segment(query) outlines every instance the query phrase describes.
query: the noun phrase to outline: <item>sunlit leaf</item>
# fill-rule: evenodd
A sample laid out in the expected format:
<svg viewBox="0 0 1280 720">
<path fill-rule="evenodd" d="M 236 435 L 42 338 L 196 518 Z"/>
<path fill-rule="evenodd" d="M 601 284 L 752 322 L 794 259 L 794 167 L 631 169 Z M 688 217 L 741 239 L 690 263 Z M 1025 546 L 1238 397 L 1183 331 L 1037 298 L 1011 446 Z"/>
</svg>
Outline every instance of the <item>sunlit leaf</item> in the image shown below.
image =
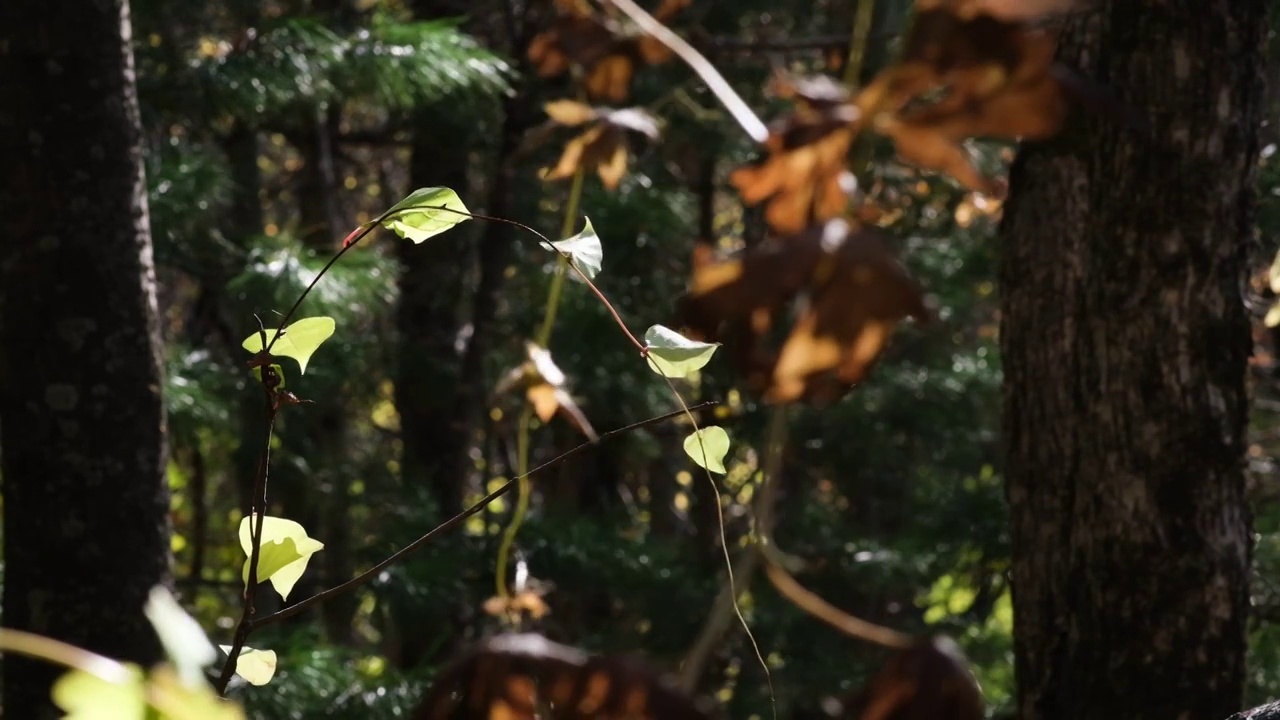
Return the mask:
<svg viewBox="0 0 1280 720">
<path fill-rule="evenodd" d="M 281 366 L 273 363 L 269 366 L 275 371 L 276 375 L 279 379 L 279 383 L 275 388 L 282 390 L 286 387 L 286 379 Z M 254 366 L 251 370 L 256 381 L 262 383 L 262 367 Z"/>
<path fill-rule="evenodd" d="M 429 187 L 416 190 L 392 208 L 383 224 L 398 235 L 415 243 L 420 243 L 470 219 L 468 209 L 454 190 L 442 187 Z"/>
<path fill-rule="evenodd" d="M 161 720 L 244 720 L 245 716 L 238 704 L 221 699 L 209 683 L 204 682 L 191 686 L 182 683 L 169 666 L 161 666 L 154 669 L 149 679 L 147 690 L 149 703 L 158 711 L 158 715 L 148 715 L 148 720 L 152 720 L 157 717 Z"/>
<path fill-rule="evenodd" d="M 589 279 L 594 279 L 602 268 L 603 252 L 601 243 L 591 223 L 590 219 L 586 217 L 585 228 L 579 233 L 564 240 L 547 243 L 540 243 L 544 249 L 566 253 L 578 269 Z"/>
<path fill-rule="evenodd" d="M 713 472 L 724 474 L 726 470 L 724 464 L 724 459 L 729 451 L 730 441 L 727 432 L 719 426 L 707 426 L 689 435 L 682 445 L 687 455 L 699 465 Z"/>
<path fill-rule="evenodd" d="M 655 325 L 646 330 L 645 341 L 649 358 L 655 371 L 667 377 L 684 377 L 706 365 L 711 358 L 719 344 L 701 342 L 688 339 L 677 332 L 661 325 Z"/>
<path fill-rule="evenodd" d="M 61 676 L 52 686 L 52 698 L 55 704 L 66 713 L 64 717 L 70 720 L 143 720 L 146 716 L 146 705 L 143 672 L 135 666 L 128 666 L 131 674 L 127 682 L 113 683 L 92 674 L 79 670 L 73 670 Z"/>
<path fill-rule="evenodd" d="M 300 373 L 304 374 L 308 362 L 311 356 L 323 342 L 333 335 L 336 325 L 332 317 L 320 316 L 298 320 L 287 327 L 271 347 L 271 355 L 294 358 L 300 365 Z M 263 350 L 261 333 L 255 333 L 244 340 L 242 347 L 253 354 Z M 267 329 L 266 335 L 269 345 L 275 333 L 275 329 Z"/>
<path fill-rule="evenodd" d="M 257 579 L 261 582 L 269 579 L 284 600 L 305 571 L 310 556 L 324 548 L 323 543 L 309 537 L 304 529 L 299 523 L 283 518 L 264 516 Z M 251 517 L 242 519 L 239 530 L 240 541 L 247 558 L 251 558 L 252 544 L 252 532 Z M 250 559 L 246 559 L 242 574 L 243 582 L 248 583 Z"/>
<path fill-rule="evenodd" d="M 243 646 L 236 661 L 235 672 L 252 685 L 261 686 L 268 684 L 274 675 L 277 667 L 278 658 L 276 652 L 271 650 L 260 650 Z M 229 655 L 232 648 L 227 645 L 220 645 L 220 650 Z"/>
<path fill-rule="evenodd" d="M 188 614 L 166 588 L 159 586 L 152 589 L 144 609 L 144 613 L 154 628 L 180 679 L 188 685 L 198 685 L 203 679 L 203 668 L 216 660 L 216 652 L 198 622 Z"/>
<path fill-rule="evenodd" d="M 1276 302 L 1268 311 L 1264 319 L 1264 322 L 1267 327 L 1275 327 L 1280 324 L 1280 302 Z"/>
</svg>

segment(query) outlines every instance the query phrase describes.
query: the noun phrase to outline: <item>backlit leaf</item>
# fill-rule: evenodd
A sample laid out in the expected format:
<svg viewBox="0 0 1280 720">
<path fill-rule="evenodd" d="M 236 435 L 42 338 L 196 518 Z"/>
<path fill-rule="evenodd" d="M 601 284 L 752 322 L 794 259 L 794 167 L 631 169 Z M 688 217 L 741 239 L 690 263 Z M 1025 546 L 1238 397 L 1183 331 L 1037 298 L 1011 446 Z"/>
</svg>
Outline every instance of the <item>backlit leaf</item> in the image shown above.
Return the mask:
<svg viewBox="0 0 1280 720">
<path fill-rule="evenodd" d="M 271 347 L 271 355 L 294 358 L 300 365 L 300 373 L 304 374 L 308 362 L 311 356 L 323 342 L 333 335 L 336 325 L 332 317 L 318 316 L 299 320 L 288 326 Z M 261 333 L 255 333 L 244 340 L 242 347 L 252 353 L 257 353 L 263 350 Z M 266 334 L 269 344 L 276 330 L 268 329 Z"/>
<path fill-rule="evenodd" d="M 444 232 L 456 225 L 470 219 L 468 209 L 454 190 L 442 187 L 429 187 L 416 190 L 392 208 L 383 224 L 401 237 L 419 243 Z"/>
<path fill-rule="evenodd" d="M 1280 324 L 1280 302 L 1276 302 L 1268 311 L 1264 319 L 1265 327 L 1275 327 Z"/>
<path fill-rule="evenodd" d="M 162 586 L 153 587 L 143 611 L 154 628 L 182 683 L 193 686 L 200 684 L 203 679 L 203 668 L 217 660 L 216 652 L 198 622 L 187 613 L 168 590 Z"/>
<path fill-rule="evenodd" d="M 540 243 L 544 249 L 566 253 L 577 268 L 589 279 L 594 279 L 602 268 L 603 252 L 601 243 L 589 219 L 586 217 L 585 228 L 579 233 L 564 240 L 547 243 Z M 574 274 L 575 279 L 580 279 Z"/>
<path fill-rule="evenodd" d="M 81 670 L 73 670 L 61 676 L 53 685 L 52 698 L 55 704 L 65 712 L 67 720 L 144 720 L 146 711 L 145 691 L 142 671 L 135 666 L 129 666 L 131 675 L 127 682 L 113 683 Z"/>
<path fill-rule="evenodd" d="M 278 659 L 275 651 L 269 650 L 260 650 L 243 646 L 236 661 L 235 672 L 252 685 L 261 686 L 268 684 L 276 671 Z M 220 650 L 229 655 L 232 648 L 227 645 L 220 645 Z"/>
<path fill-rule="evenodd" d="M 730 441 L 727 432 L 719 426 L 709 426 L 700 429 L 686 438 L 683 444 L 684 452 L 699 465 L 713 472 L 724 474 L 726 470 L 724 464 L 724 459 L 729 451 Z"/>
<path fill-rule="evenodd" d="M 702 342 L 691 340 L 662 325 L 654 325 L 646 331 L 645 340 L 649 358 L 655 371 L 667 377 L 684 377 L 706 365 L 711 358 L 719 344 Z"/>
<path fill-rule="evenodd" d="M 278 593 L 285 599 L 305 570 L 310 557 L 324 547 L 323 543 L 309 537 L 304 529 L 299 523 L 283 518 L 264 516 L 257 577 L 259 583 L 269 579 Z M 252 545 L 250 517 L 242 519 L 239 530 L 240 541 L 247 558 L 251 557 Z M 250 559 L 246 559 L 242 574 L 243 582 L 248 583 Z"/>
</svg>

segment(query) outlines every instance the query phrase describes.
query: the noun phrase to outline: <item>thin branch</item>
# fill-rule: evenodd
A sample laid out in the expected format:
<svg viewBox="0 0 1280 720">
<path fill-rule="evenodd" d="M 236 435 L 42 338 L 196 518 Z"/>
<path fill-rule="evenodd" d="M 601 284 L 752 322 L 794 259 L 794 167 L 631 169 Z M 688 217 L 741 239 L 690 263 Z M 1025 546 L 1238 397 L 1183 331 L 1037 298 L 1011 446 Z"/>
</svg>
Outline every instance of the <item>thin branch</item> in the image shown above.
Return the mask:
<svg viewBox="0 0 1280 720">
<path fill-rule="evenodd" d="M 261 550 L 262 529 L 265 518 L 271 439 L 277 412 L 268 391 L 266 401 L 267 425 L 264 447 L 259 463 L 250 513 L 251 544 L 248 575 L 242 598 L 242 613 L 234 634 L 231 646 L 215 687 L 220 696 L 224 696 L 238 663 L 238 657 L 252 629 L 252 618 L 256 611 L 254 599 L 254 593 L 258 584 L 258 574 Z M 262 376 L 265 384 L 267 374 L 264 370 Z"/>
<path fill-rule="evenodd" d="M 414 552 L 439 535 L 452 529 L 473 515 L 477 514 L 495 500 L 508 493 L 522 477 L 530 477 L 554 466 L 596 443 L 585 442 L 536 467 L 523 476 L 512 479 L 470 507 L 429 531 L 412 543 L 377 564 L 360 575 L 337 586 L 321 592 L 280 611 L 251 621 L 248 629 L 253 630 L 284 620 L 312 607 L 367 583 L 388 567 Z M 687 414 L 684 409 L 644 420 L 600 434 L 598 442 L 634 431 L 643 427 Z M 695 410 L 717 405 L 719 401 L 708 401 L 690 408 Z"/>
<path fill-rule="evenodd" d="M 702 79 L 749 136 L 758 143 L 764 143 L 768 137 L 768 128 L 708 60 L 682 38 L 677 35 L 631 0 L 608 0 L 647 33 L 664 44 L 689 65 L 692 70 Z"/>
</svg>

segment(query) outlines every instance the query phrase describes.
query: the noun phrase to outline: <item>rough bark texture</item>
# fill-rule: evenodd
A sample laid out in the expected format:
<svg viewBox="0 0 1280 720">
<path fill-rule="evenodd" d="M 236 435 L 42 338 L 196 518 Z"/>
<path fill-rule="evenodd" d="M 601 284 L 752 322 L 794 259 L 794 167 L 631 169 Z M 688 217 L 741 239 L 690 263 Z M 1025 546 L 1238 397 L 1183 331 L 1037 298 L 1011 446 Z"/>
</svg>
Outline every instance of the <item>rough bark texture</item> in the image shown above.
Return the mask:
<svg viewBox="0 0 1280 720">
<path fill-rule="evenodd" d="M 1062 59 L 1109 87 L 1149 119 L 1150 129 L 1138 134 L 1106 119 L 1083 119 L 1054 143 L 1024 148 L 1012 172 L 1012 193 L 1001 232 L 1008 494 L 1013 518 L 1015 639 L 1019 718 L 1219 719 L 1239 709 L 1244 678 L 1250 524 L 1242 473 L 1246 416 L 1245 373 L 1250 340 L 1239 290 L 1245 244 L 1253 231 L 1253 182 L 1263 90 L 1260 79 L 1264 3 L 1227 0 L 1104 0 L 1069 24 L 1064 36 Z"/>
<path fill-rule="evenodd" d="M 141 610 L 151 587 L 170 581 L 165 435 L 154 273 L 149 233 L 127 0 L 0 2 L 0 83 L 6 98 L 0 109 L 0 309 L 0 431 L 4 504 L 4 624 L 64 640 L 110 656 L 146 663 L 159 659 L 159 645 Z M 49 684 L 59 671 L 44 663 L 6 656 L 3 667 L 5 717 L 41 719 L 54 716 L 48 698 Z"/>
</svg>

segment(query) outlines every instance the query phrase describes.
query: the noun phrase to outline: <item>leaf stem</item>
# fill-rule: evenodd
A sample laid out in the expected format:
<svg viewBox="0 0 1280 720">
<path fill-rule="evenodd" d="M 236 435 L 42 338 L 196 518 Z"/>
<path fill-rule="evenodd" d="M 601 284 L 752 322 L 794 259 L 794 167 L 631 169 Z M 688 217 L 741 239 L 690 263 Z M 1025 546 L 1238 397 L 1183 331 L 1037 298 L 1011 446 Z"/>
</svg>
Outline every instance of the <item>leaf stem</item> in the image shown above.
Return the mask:
<svg viewBox="0 0 1280 720">
<path fill-rule="evenodd" d="M 242 599 L 242 613 L 236 628 L 227 658 L 222 668 L 215 687 L 220 697 L 224 695 L 237 666 L 240 652 L 253 629 L 252 619 L 255 613 L 254 593 L 258 584 L 258 568 L 260 559 L 262 531 L 266 509 L 266 500 L 268 481 L 271 440 L 277 412 L 267 391 L 266 404 L 267 424 L 262 454 L 260 458 L 250 512 L 251 543 L 248 574 Z M 263 373 L 264 381 L 267 373 Z"/>
</svg>

